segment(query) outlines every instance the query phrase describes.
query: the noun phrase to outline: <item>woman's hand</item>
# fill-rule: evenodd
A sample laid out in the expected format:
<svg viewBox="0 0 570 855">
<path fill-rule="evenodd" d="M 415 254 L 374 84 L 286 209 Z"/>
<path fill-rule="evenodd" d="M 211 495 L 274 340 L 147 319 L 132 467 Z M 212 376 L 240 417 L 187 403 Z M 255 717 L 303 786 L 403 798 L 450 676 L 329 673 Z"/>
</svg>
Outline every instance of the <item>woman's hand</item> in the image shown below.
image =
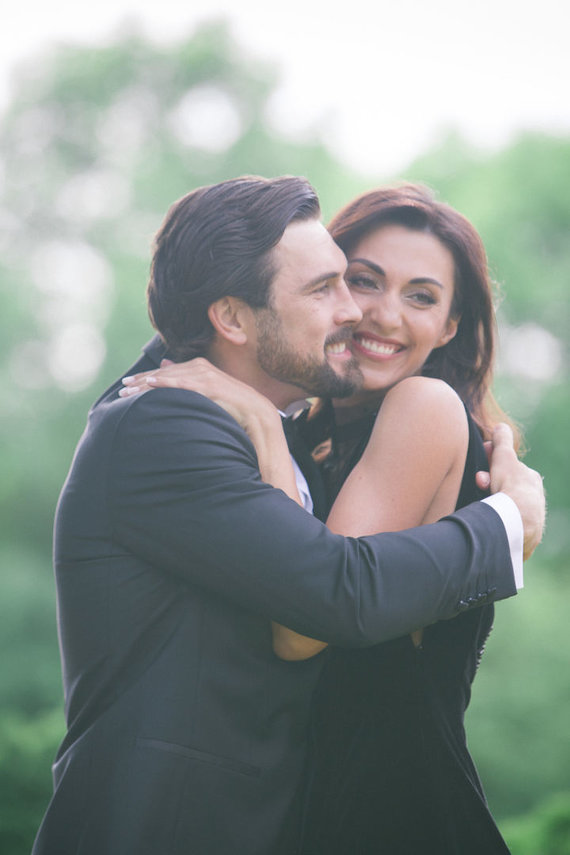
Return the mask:
<svg viewBox="0 0 570 855">
<path fill-rule="evenodd" d="M 300 502 L 293 470 L 279 411 L 267 398 L 247 384 L 240 381 L 216 367 L 205 358 L 199 357 L 183 363 L 162 362 L 160 369 L 123 378 L 124 388 L 118 393 L 123 397 L 141 393 L 157 388 L 176 388 L 196 392 L 207 397 L 231 415 L 248 434 L 256 450 L 261 477 L 265 482 L 281 489 L 296 501 Z"/>
<path fill-rule="evenodd" d="M 163 360 L 159 369 L 140 373 L 123 379 L 124 388 L 118 392 L 120 396 L 125 397 L 144 392 L 154 388 L 177 388 L 196 392 L 205 396 L 224 409 L 248 432 L 259 430 L 259 426 L 272 422 L 277 423 L 278 411 L 268 399 L 248 385 L 234 378 L 217 368 L 205 358 L 199 357 L 183 363 L 174 363 L 168 360 Z"/>
</svg>

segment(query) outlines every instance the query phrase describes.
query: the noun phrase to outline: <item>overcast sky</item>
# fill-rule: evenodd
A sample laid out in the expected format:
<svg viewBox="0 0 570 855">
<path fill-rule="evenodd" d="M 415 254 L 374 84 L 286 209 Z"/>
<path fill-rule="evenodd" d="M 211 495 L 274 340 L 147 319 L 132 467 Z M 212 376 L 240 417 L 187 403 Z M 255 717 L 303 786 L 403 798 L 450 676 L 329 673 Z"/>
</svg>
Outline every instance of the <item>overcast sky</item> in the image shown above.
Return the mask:
<svg viewBox="0 0 570 855">
<path fill-rule="evenodd" d="M 567 0 L 476 0 L 372 0 L 352 0 L 343 4 L 334 0 L 284 0 L 282 4 L 256 0 L 99 0 L 83 4 L 75 0 L 18 0 L 4 17 L 0 31 L 0 106 L 10 99 L 10 73 L 18 62 L 28 59 L 55 42 L 103 42 L 113 36 L 126 19 L 139 21 L 144 33 L 164 41 L 191 35 L 198 24 L 217 15 L 229 19 L 238 42 L 260 57 L 273 60 L 280 70 L 282 84 L 272 103 L 273 117 L 280 129 L 295 134 L 322 126 L 325 141 L 354 167 L 379 175 L 394 175 L 450 128 L 458 129 L 474 146 L 501 147 L 521 129 L 539 129 L 558 134 L 570 135 L 569 63 Z"/>
</svg>

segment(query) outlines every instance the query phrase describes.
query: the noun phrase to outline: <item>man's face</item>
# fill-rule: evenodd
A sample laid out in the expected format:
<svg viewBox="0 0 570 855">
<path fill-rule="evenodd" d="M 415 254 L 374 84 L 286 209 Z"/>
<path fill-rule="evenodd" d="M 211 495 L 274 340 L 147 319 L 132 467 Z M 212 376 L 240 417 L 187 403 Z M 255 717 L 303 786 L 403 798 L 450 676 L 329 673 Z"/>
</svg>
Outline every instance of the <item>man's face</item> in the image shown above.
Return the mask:
<svg viewBox="0 0 570 855">
<path fill-rule="evenodd" d="M 309 395 L 342 397 L 350 394 L 361 386 L 361 373 L 349 348 L 352 328 L 361 318 L 361 313 L 351 296 L 344 280 L 347 259 L 318 220 L 291 223 L 275 248 L 273 258 L 277 271 L 271 286 L 269 307 L 255 311 L 258 364 L 270 381 L 264 392 L 279 406 L 283 407 L 300 396 Z"/>
</svg>

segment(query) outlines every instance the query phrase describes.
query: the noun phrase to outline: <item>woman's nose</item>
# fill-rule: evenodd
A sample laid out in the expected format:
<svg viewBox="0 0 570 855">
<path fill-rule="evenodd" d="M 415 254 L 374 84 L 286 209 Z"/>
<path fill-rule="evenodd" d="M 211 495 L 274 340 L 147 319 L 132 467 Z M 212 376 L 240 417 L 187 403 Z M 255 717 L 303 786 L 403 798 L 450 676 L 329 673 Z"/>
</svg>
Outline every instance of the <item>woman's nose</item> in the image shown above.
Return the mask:
<svg viewBox="0 0 570 855">
<path fill-rule="evenodd" d="M 384 292 L 382 293 L 377 293 L 370 297 L 366 310 L 363 312 L 364 316 L 377 325 L 384 332 L 398 328 L 401 323 L 401 307 L 399 298 L 395 295 Z"/>
</svg>

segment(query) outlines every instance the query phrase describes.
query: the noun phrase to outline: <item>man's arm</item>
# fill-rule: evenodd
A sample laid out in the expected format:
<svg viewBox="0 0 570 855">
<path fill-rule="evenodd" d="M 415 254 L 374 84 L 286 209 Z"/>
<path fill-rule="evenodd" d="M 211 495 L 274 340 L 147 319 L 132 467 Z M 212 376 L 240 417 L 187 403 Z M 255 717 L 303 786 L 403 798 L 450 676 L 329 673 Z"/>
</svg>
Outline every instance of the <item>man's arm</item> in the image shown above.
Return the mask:
<svg viewBox="0 0 570 855">
<path fill-rule="evenodd" d="M 234 420 L 204 397 L 179 390 L 159 390 L 130 401 L 116 436 L 112 461 L 111 507 L 117 541 L 152 565 L 214 592 L 304 634 L 345 646 L 368 645 L 396 637 L 477 604 L 514 595 L 515 590 L 506 534 L 498 514 L 480 502 L 436 524 L 400 532 L 348 539 L 333 533 L 288 498 L 261 481 L 252 444 Z"/>
<path fill-rule="evenodd" d="M 484 491 L 491 489 L 494 496 L 485 500 L 500 516 L 507 532 L 518 588 L 522 587 L 523 537 L 524 541 L 524 559 L 528 558 L 541 540 L 545 522 L 545 496 L 540 475 L 519 461 L 514 450 L 512 430 L 503 422 L 495 427 L 492 441 L 486 442 L 491 472 L 479 471 L 476 477 L 478 487 Z M 177 364 L 162 359 L 161 369 L 150 372 L 139 365 L 134 367 L 135 375 L 123 378 L 124 388 L 119 391 L 120 396 L 128 396 L 149 388 L 180 388 L 201 393 L 222 406 L 252 435 L 248 422 L 259 414 L 260 400 L 269 403 L 259 393 L 221 371 L 202 357 L 185 363 Z M 157 348 L 155 341 L 150 345 Z"/>
</svg>

